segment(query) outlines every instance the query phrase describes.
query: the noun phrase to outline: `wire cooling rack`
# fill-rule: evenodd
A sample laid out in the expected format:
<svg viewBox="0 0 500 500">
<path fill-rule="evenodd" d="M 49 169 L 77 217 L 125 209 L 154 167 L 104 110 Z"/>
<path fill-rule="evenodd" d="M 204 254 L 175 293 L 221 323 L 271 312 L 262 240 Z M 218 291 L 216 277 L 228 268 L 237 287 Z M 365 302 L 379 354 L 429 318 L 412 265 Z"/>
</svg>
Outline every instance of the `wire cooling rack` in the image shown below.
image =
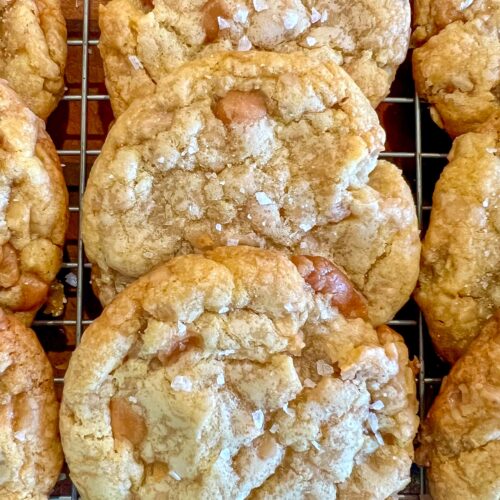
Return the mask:
<svg viewBox="0 0 500 500">
<path fill-rule="evenodd" d="M 104 84 L 102 65 L 97 47 L 99 35 L 97 20 L 99 0 L 63 0 L 63 9 L 68 25 L 68 64 L 66 76 L 67 86 L 63 100 L 48 121 L 47 127 L 58 149 L 70 197 L 70 222 L 64 254 L 64 263 L 58 278 L 64 285 L 67 301 L 64 314 L 56 319 L 41 313 L 34 323 L 34 327 L 54 367 L 56 387 L 60 396 L 67 363 L 84 330 L 101 312 L 100 305 L 92 293 L 90 282 L 90 267 L 85 257 L 80 230 L 82 197 L 88 173 L 104 141 L 107 131 L 113 120 L 109 99 Z M 393 162 L 402 169 L 414 195 L 422 231 L 426 229 L 434 185 L 442 170 L 451 144 L 449 138 L 431 122 L 426 105 L 421 103 L 414 93 L 409 56 L 399 71 L 390 96 L 378 108 L 379 117 L 387 133 L 386 151 L 380 157 Z M 442 376 L 447 373 L 447 367 L 435 355 L 420 313 L 414 302 L 410 301 L 390 324 L 404 336 L 411 353 L 420 359 L 422 368 L 417 380 L 417 391 L 420 404 L 420 415 L 422 419 L 438 391 Z M 414 464 L 411 483 L 399 496 L 403 499 L 428 498 L 424 471 Z M 70 482 L 67 468 L 61 475 L 51 498 L 77 500 L 77 490 Z"/>
</svg>

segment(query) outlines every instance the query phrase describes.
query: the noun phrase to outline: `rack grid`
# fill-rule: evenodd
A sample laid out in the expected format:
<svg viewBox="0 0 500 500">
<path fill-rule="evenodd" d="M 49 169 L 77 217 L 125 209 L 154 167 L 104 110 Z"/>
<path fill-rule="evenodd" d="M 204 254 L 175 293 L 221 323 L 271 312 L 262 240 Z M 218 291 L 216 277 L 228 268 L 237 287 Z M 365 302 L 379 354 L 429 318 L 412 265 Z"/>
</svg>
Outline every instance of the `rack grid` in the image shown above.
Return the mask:
<svg viewBox="0 0 500 500">
<path fill-rule="evenodd" d="M 67 162 L 64 171 L 70 194 L 70 228 L 62 267 L 59 278 L 64 284 L 68 301 L 64 315 L 56 319 L 40 314 L 33 325 L 46 350 L 53 354 L 52 363 L 56 365 L 55 378 L 56 388 L 61 391 L 64 380 L 64 358 L 79 342 L 84 330 L 100 312 L 100 308 L 89 287 L 90 264 L 86 262 L 81 235 L 81 204 L 87 175 L 105 137 L 105 126 L 97 135 L 93 129 L 94 120 L 104 108 L 106 115 L 111 116 L 109 97 L 106 93 L 101 72 L 97 82 L 89 82 L 94 75 L 89 61 L 92 56 L 100 64 L 98 50 L 97 5 L 100 0 L 67 1 L 63 1 L 70 36 L 68 40 L 69 60 L 74 56 L 78 66 L 76 72 L 73 66 L 72 79 L 78 72 L 78 81 L 70 84 L 62 103 L 48 122 L 48 131 L 54 138 L 62 163 Z M 389 160 L 401 167 L 414 193 L 421 230 L 425 229 L 431 207 L 430 199 L 434 185 L 445 163 L 451 141 L 430 121 L 427 107 L 414 93 L 409 56 L 399 72 L 391 94 L 378 109 L 382 124 L 386 129 L 388 138 L 386 151 L 380 157 Z M 447 368 L 435 355 L 420 312 L 411 300 L 390 324 L 403 334 L 411 352 L 420 359 L 422 368 L 417 380 L 417 392 L 420 404 L 420 417 L 423 418 L 438 389 Z M 428 499 L 424 469 L 414 466 L 412 470 L 412 483 L 398 496 L 402 499 Z M 53 493 L 52 499 L 78 500 L 78 492 L 71 482 L 65 469 Z M 72 114 L 67 106 L 77 106 L 76 112 Z M 112 117 L 101 121 L 109 126 Z M 68 280 L 68 274 L 73 274 L 73 280 Z M 75 133 L 71 127 L 80 129 Z M 59 370 L 57 359 L 62 366 Z M 66 128 L 60 126 L 65 122 Z"/>
</svg>

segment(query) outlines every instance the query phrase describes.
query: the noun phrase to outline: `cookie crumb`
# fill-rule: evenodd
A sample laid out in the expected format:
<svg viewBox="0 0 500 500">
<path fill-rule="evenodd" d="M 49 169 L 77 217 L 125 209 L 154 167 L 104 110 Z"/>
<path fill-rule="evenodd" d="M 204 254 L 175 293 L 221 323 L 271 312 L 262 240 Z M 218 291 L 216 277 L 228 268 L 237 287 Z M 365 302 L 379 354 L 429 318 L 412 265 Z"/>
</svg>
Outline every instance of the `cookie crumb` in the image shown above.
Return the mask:
<svg viewBox="0 0 500 500">
<path fill-rule="evenodd" d="M 259 430 L 263 428 L 264 422 L 264 414 L 261 410 L 257 410 L 252 413 L 252 417 L 255 427 Z"/>
<path fill-rule="evenodd" d="M 143 69 L 143 66 L 141 62 L 136 55 L 129 55 L 128 58 L 135 70 L 138 70 Z"/>
<path fill-rule="evenodd" d="M 334 371 L 333 367 L 324 361 L 322 360 L 318 360 L 316 364 L 317 373 L 321 376 L 327 376 L 331 375 L 335 372 Z"/>
<path fill-rule="evenodd" d="M 172 380 L 171 384 L 171 388 L 175 391 L 187 392 L 191 392 L 192 390 L 192 383 L 190 379 L 188 377 L 184 376 L 177 376 Z"/>
</svg>

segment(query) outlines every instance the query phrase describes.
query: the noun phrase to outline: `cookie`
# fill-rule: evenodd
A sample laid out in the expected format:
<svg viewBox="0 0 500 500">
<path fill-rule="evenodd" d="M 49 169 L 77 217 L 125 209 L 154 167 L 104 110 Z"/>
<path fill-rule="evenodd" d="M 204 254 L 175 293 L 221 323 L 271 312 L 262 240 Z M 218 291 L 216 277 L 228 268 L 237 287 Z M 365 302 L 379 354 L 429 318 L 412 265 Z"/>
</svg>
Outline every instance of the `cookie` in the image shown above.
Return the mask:
<svg viewBox="0 0 500 500">
<path fill-rule="evenodd" d="M 431 114 L 435 122 L 453 137 L 469 132 L 478 130 L 486 121 L 500 117 L 500 40 L 498 36 L 500 25 L 500 2 L 477 2 L 464 2 L 471 5 L 463 10 L 461 16 L 450 16 L 450 21 L 456 17 L 460 20 L 454 21 L 429 39 L 424 45 L 416 49 L 413 54 L 413 71 L 417 91 L 431 106 Z M 422 29 L 424 33 L 431 32 L 435 29 L 432 25 Z M 454 2 L 433 2 L 437 5 L 453 3 Z M 417 38 L 426 36 L 419 32 L 417 27 Z M 485 12 L 480 11 L 482 6 Z"/>
<path fill-rule="evenodd" d="M 1 458 L 0 497 L 4 500 L 38 499 L 47 498 L 57 479 L 62 466 L 63 460 L 58 430 L 58 405 L 55 394 L 52 369 L 48 360 L 34 332 L 25 326 L 13 316 L 7 314 L 0 308 L 0 454 Z"/>
<path fill-rule="evenodd" d="M 444 381 L 440 392 L 431 409 L 424 425 L 421 439 L 422 445 L 417 452 L 419 462 L 429 467 L 428 477 L 432 499 L 441 500 L 464 498 L 471 500 L 497 499 L 500 495 L 500 373 L 498 362 L 500 355 L 500 341 L 499 316 L 497 315 L 486 323 L 483 330 L 453 367 L 450 373 Z"/>
<path fill-rule="evenodd" d="M 419 243 L 415 211 L 410 192 L 396 168 L 384 163 L 373 181 L 386 187 L 365 187 L 385 138 L 373 110 L 346 74 L 331 62 L 323 63 L 305 56 L 257 53 L 217 55 L 208 60 L 191 63 L 164 80 L 153 96 L 132 105 L 114 126 L 91 172 L 84 199 L 83 234 L 87 254 L 94 267 L 93 285 L 104 305 L 130 281 L 175 255 L 200 251 L 220 245 L 244 244 L 333 257 L 368 297 L 372 319 L 379 324 L 390 318 L 408 298 L 417 280 Z M 346 252 L 346 239 L 356 239 Z M 404 260 L 404 273 L 397 271 Z M 396 282 L 390 282 L 395 272 Z"/>
<path fill-rule="evenodd" d="M 219 248 L 201 255 L 179 256 L 134 282 L 107 307 L 99 318 L 87 329 L 70 362 L 66 376 L 61 413 L 62 443 L 73 481 L 84 499 L 125 498 L 306 498 L 387 498 L 409 483 L 413 440 L 418 424 L 414 374 L 403 339 L 385 325 L 376 330 L 358 316 L 366 316 L 366 303 L 346 277 L 331 263 L 322 258 L 298 257 L 292 262 L 278 252 L 241 246 Z"/>
<path fill-rule="evenodd" d="M 66 26 L 59 0 L 0 0 L 0 78 L 6 79 L 9 84 L 38 116 L 45 120 L 55 108 L 64 93 L 64 74 L 67 52 L 66 37 L 67 39 Z"/>
<path fill-rule="evenodd" d="M 415 297 L 423 312 L 436 349 L 441 356 L 451 362 L 455 362 L 465 350 L 484 324 L 500 305 L 500 160 L 498 156 L 499 138 L 496 132 L 470 133 L 456 139 L 449 156 L 449 161 L 435 187 L 430 223 L 423 244 L 421 270 Z"/>
<path fill-rule="evenodd" d="M 153 1 L 113 0 L 105 5 L 100 5 L 99 23 L 101 28 L 100 51 L 103 59 L 107 86 L 115 116 L 120 115 L 134 99 L 152 93 L 161 78 L 185 62 L 221 51 L 246 51 L 251 49 L 289 53 L 297 51 L 321 57 L 323 48 L 351 75 L 375 107 L 387 96 L 397 68 L 405 59 L 408 47 L 410 28 L 410 6 L 408 0 L 318 0 L 303 2 L 296 0 L 157 0 Z"/>
<path fill-rule="evenodd" d="M 12 312 L 27 324 L 31 322 L 37 311 L 45 300 L 62 262 L 62 246 L 67 225 L 68 207 L 68 194 L 55 148 L 46 131 L 43 121 L 34 115 L 4 81 L 0 81 L 0 307 Z"/>
</svg>

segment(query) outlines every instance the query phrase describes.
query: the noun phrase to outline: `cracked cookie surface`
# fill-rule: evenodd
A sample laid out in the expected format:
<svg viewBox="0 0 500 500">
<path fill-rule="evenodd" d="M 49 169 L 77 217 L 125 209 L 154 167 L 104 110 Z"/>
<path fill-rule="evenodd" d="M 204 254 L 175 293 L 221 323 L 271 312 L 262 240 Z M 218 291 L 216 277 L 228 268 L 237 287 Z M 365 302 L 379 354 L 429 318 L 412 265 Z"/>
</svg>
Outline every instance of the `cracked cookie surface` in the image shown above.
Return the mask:
<svg viewBox="0 0 500 500">
<path fill-rule="evenodd" d="M 0 78 L 7 80 L 9 84 L 38 116 L 45 120 L 57 105 L 64 92 L 64 73 L 67 53 L 66 34 L 66 26 L 59 0 L 0 0 Z"/>
<path fill-rule="evenodd" d="M 13 316 L 6 314 L 0 307 L 0 498 L 7 500 L 42 499 L 49 495 L 58 478 L 63 461 L 58 429 L 58 406 L 54 388 L 52 368 L 34 332 L 26 327 Z"/>
<path fill-rule="evenodd" d="M 4 81 L 0 80 L 0 307 L 12 312 L 27 324 L 31 323 L 37 311 L 46 300 L 50 287 L 60 267 L 62 259 L 62 248 L 67 225 L 68 195 L 56 150 L 46 131 L 43 121 L 34 115 Z"/>
<path fill-rule="evenodd" d="M 382 161 L 366 186 L 385 138 L 375 114 L 348 76 L 333 63 L 311 60 L 305 56 L 257 53 L 217 55 L 207 61 L 195 61 L 164 80 L 153 96 L 133 105 L 116 122 L 91 172 L 84 199 L 83 232 L 87 255 L 94 266 L 93 284 L 102 302 L 107 303 L 125 284 L 172 256 L 222 245 L 269 246 L 297 253 L 318 253 L 339 263 L 369 299 L 372 320 L 378 324 L 388 320 L 407 299 L 417 280 L 419 247 L 417 223 L 411 193 L 397 169 Z M 408 265 L 409 272 L 396 274 L 392 284 L 390 273 Z"/>
<path fill-rule="evenodd" d="M 432 497 L 437 500 L 446 500 L 454 498 L 466 498 L 472 500 L 494 500 L 500 497 L 500 370 L 498 362 L 500 355 L 500 341 L 499 316 L 497 315 L 486 323 L 482 331 L 472 343 L 464 355 L 458 360 L 445 380 L 424 424 L 421 438 L 422 446 L 417 451 L 417 461 L 429 467 L 428 476 Z"/>
<path fill-rule="evenodd" d="M 148 498 L 281 498 L 286 497 L 387 498 L 408 484 L 413 452 L 412 443 L 418 424 L 414 374 L 403 339 L 385 325 L 376 330 L 356 315 L 366 315 L 366 303 L 345 276 L 324 258 L 294 257 L 297 267 L 281 253 L 249 247 L 222 247 L 204 254 L 177 257 L 129 285 L 87 330 L 71 361 L 66 375 L 61 413 L 62 442 L 73 480 L 84 499 Z"/>
<path fill-rule="evenodd" d="M 106 75 L 106 83 L 115 115 L 121 114 L 135 98 L 151 93 L 161 78 L 185 62 L 217 52 L 254 49 L 281 52 L 316 52 L 315 57 L 321 57 L 322 47 L 350 74 L 374 106 L 387 96 L 397 68 L 405 59 L 408 47 L 410 28 L 410 6 L 408 0 L 229 0 L 156 0 L 152 2 L 133 0 L 114 0 L 101 6 L 99 20 L 101 31 L 100 48 Z"/>
<path fill-rule="evenodd" d="M 433 197 L 433 205 L 429 227 L 423 244 L 421 270 L 415 297 L 423 312 L 434 344 L 439 354 L 450 362 L 456 361 L 487 320 L 500 305 L 500 205 L 500 162 L 498 149 L 500 145 L 497 132 L 469 133 L 456 139 L 449 156 L 449 162 L 436 185 Z"/>
<path fill-rule="evenodd" d="M 416 43 L 427 42 L 413 52 L 413 72 L 418 93 L 431 104 L 431 114 L 434 121 L 452 136 L 478 130 L 484 122 L 500 118 L 500 41 L 498 33 L 500 26 L 500 1 L 478 1 L 471 2 L 447 1 L 417 2 L 416 28 L 413 37 Z"/>
</svg>

